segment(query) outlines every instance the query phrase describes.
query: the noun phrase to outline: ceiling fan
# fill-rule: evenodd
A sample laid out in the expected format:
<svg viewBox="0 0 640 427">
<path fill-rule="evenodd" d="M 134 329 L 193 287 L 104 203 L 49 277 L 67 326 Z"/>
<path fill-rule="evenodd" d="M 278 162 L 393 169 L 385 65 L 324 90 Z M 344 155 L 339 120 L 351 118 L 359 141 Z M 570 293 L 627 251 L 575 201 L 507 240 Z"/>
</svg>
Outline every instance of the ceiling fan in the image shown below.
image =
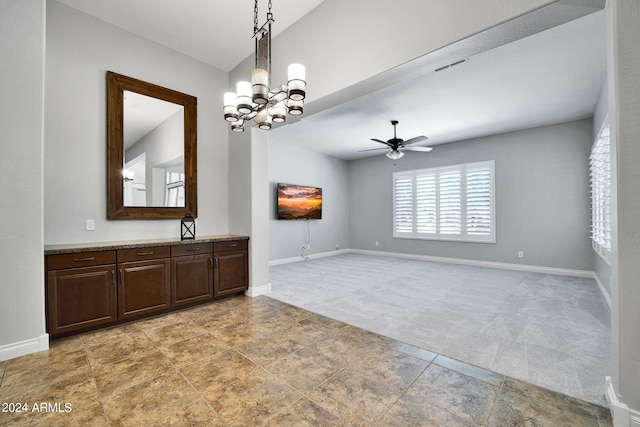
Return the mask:
<svg viewBox="0 0 640 427">
<path fill-rule="evenodd" d="M 394 137 L 386 141 L 374 138 L 370 140 L 384 144 L 388 147 L 363 150 L 361 152 L 381 150 L 390 150 L 385 154 L 389 158 L 395 160 L 402 158 L 404 155 L 404 151 L 409 151 L 428 152 L 432 150 L 432 147 L 414 146 L 413 145 L 427 140 L 427 136 L 418 136 L 405 141 L 401 138 L 397 138 L 396 133 L 396 126 L 399 122 L 396 120 L 391 120 L 391 123 L 394 129 Z"/>
</svg>

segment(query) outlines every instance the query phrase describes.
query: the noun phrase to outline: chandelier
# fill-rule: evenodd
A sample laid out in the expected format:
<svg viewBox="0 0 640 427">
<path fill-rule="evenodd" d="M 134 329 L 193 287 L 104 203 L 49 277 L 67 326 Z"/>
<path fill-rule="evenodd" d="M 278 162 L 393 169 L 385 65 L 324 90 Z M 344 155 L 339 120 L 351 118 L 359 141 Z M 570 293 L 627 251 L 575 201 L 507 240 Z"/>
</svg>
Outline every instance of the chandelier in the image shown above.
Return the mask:
<svg viewBox="0 0 640 427">
<path fill-rule="evenodd" d="M 291 64 L 288 68 L 288 84 L 271 87 L 271 25 L 274 21 L 272 11 L 272 2 L 269 0 L 267 18 L 264 24 L 258 29 L 258 0 L 255 0 L 254 13 L 255 66 L 251 73 L 251 82 L 241 81 L 237 83 L 236 92 L 228 92 L 224 94 L 224 119 L 231 123 L 231 130 L 235 132 L 244 132 L 244 123 L 253 119 L 260 129 L 270 130 L 273 123 L 281 123 L 286 121 L 286 113 L 293 115 L 301 115 L 303 111 L 303 105 L 306 92 L 305 69 L 302 64 Z"/>
</svg>

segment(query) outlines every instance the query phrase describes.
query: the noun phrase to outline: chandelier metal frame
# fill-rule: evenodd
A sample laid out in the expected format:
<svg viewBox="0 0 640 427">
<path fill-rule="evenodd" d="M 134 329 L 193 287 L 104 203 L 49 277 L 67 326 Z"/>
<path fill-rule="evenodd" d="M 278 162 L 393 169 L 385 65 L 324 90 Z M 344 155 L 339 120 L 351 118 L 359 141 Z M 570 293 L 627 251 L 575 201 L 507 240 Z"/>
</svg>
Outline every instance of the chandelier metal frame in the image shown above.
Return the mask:
<svg viewBox="0 0 640 427">
<path fill-rule="evenodd" d="M 254 13 L 255 66 L 251 73 L 251 82 L 241 81 L 237 83 L 236 92 L 225 92 L 223 112 L 225 120 L 231 123 L 231 130 L 235 132 L 243 132 L 245 123 L 251 120 L 255 121 L 260 129 L 270 130 L 273 123 L 280 123 L 285 122 L 287 113 L 291 115 L 302 115 L 306 92 L 305 67 L 300 64 L 291 64 L 288 68 L 288 80 L 286 85 L 270 87 L 271 75 L 271 26 L 275 21 L 273 17 L 271 0 L 268 3 L 268 10 L 265 23 L 258 28 L 258 0 L 255 0 Z"/>
</svg>

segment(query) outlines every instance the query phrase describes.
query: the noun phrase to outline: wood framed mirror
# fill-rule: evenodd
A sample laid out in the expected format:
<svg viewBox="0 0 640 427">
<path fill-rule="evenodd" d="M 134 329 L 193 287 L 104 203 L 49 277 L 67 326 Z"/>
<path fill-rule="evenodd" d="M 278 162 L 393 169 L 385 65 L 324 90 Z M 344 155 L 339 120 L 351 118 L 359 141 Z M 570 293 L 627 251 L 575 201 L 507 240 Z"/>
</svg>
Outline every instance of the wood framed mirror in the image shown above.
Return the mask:
<svg viewBox="0 0 640 427">
<path fill-rule="evenodd" d="M 188 214 L 197 218 L 197 97 L 109 71 L 107 75 L 107 219 L 158 219 L 181 218 Z"/>
</svg>

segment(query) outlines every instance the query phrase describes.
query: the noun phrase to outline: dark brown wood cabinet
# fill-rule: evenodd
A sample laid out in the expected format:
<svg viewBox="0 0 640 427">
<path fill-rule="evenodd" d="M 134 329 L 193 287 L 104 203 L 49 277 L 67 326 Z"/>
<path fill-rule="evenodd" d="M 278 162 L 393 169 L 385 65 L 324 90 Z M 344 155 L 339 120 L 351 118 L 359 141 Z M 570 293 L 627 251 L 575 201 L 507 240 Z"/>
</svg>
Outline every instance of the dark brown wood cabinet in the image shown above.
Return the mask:
<svg viewBox="0 0 640 427">
<path fill-rule="evenodd" d="M 55 255 L 48 257 L 47 262 L 47 312 L 48 332 L 53 335 L 97 327 L 111 323 L 117 319 L 116 288 L 116 258 L 115 251 L 102 251 Z"/>
<path fill-rule="evenodd" d="M 52 337 L 60 337 L 120 323 L 144 317 L 241 293 L 248 289 L 248 246 L 246 238 L 228 239 L 241 236 L 222 236 L 218 239 L 214 239 L 161 243 L 156 246 L 146 244 L 123 244 L 82 251 L 86 248 L 58 249 L 48 254 L 45 247 L 47 315 L 47 330 Z"/>
<path fill-rule="evenodd" d="M 227 295 L 240 292 L 248 289 L 248 246 L 246 240 L 234 240 L 214 243 L 214 297 Z"/>
<path fill-rule="evenodd" d="M 175 245 L 171 247 L 171 288 L 172 294 L 171 298 L 173 306 L 188 305 L 202 301 L 211 300 L 213 297 L 213 246 L 210 242 L 205 244 L 179 245 Z"/>
<path fill-rule="evenodd" d="M 126 319 L 151 314 L 168 309 L 171 305 L 169 284 L 170 264 L 169 258 L 170 252 L 167 246 L 139 248 L 119 250 L 117 254 L 119 275 L 118 286 L 118 319 Z"/>
</svg>

